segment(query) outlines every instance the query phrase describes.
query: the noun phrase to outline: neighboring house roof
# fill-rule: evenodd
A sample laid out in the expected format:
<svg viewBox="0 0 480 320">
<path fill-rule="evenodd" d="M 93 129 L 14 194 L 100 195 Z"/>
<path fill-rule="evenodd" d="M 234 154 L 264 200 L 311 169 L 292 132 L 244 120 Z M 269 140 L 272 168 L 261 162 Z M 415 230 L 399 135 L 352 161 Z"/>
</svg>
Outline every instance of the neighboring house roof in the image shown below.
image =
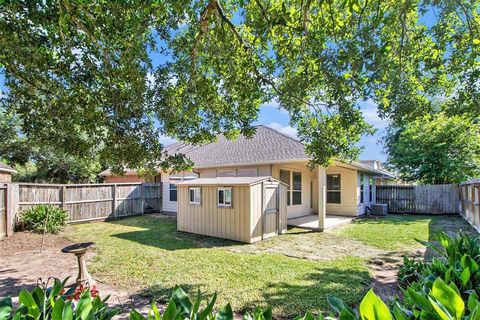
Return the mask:
<svg viewBox="0 0 480 320">
<path fill-rule="evenodd" d="M 360 164 L 361 163 L 364 165 L 366 165 L 375 169 L 382 177 L 386 178 L 390 178 L 394 179 L 397 178 L 396 174 L 383 168 L 381 163 L 380 160 L 360 160 Z"/>
<path fill-rule="evenodd" d="M 13 173 L 17 172 L 16 170 L 2 162 L 0 162 L 0 172 L 7 173 Z"/>
<path fill-rule="evenodd" d="M 213 185 L 211 186 L 218 185 L 226 186 L 243 185 L 254 185 L 266 181 L 272 181 L 276 182 L 283 183 L 269 176 L 262 176 L 258 177 L 228 177 L 206 178 L 200 178 L 176 183 L 177 186 L 181 185 L 192 186 L 208 186 Z"/>
<path fill-rule="evenodd" d="M 307 161 L 311 158 L 305 153 L 305 147 L 301 142 L 278 131 L 269 127 L 262 125 L 258 125 L 254 136 L 249 139 L 241 135 L 235 140 L 229 140 L 224 135 L 219 135 L 217 141 L 198 146 L 177 142 L 166 147 L 167 153 L 172 154 L 182 153 L 194 162 L 194 168 L 212 168 L 279 163 L 283 163 L 299 161 Z M 361 171 L 368 172 L 373 174 L 382 175 L 380 171 L 359 162 L 353 162 L 345 163 Z M 106 170 L 99 175 L 109 175 L 110 171 Z M 344 163 L 336 161 L 337 164 Z"/>
<path fill-rule="evenodd" d="M 108 176 L 114 175 L 113 174 L 110 169 L 106 169 L 98 174 L 98 175 L 103 177 Z M 129 168 L 125 169 L 124 175 L 137 175 L 137 171 L 133 169 L 127 169 Z"/>
</svg>

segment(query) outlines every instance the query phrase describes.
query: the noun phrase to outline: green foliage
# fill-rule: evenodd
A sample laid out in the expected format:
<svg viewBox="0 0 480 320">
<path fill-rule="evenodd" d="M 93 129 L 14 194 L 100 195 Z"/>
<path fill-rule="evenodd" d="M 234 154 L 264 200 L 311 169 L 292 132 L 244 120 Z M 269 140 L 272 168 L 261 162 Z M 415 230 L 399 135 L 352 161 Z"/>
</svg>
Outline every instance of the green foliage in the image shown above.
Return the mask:
<svg viewBox="0 0 480 320">
<path fill-rule="evenodd" d="M 67 277 L 63 282 L 58 279 L 54 279 L 54 284 L 50 287 L 43 284 L 36 287 L 30 292 L 25 289 L 20 290 L 18 301 L 18 306 L 14 311 L 11 298 L 5 298 L 0 301 L 0 319 L 4 320 L 17 319 L 44 320 L 48 319 L 55 320 L 85 320 L 89 319 L 106 320 L 112 319 L 116 315 L 120 313 L 120 309 L 116 308 L 109 308 L 107 304 L 108 296 L 102 300 L 98 295 L 98 291 L 94 288 L 72 287 L 66 291 L 65 285 L 68 279 Z"/>
<path fill-rule="evenodd" d="M 403 260 L 403 264 L 399 268 L 398 275 L 399 285 L 403 288 L 407 288 L 410 284 L 419 280 L 421 274 L 423 274 L 425 268 L 424 263 L 413 258 L 409 259 L 408 257 L 404 256 Z"/>
<path fill-rule="evenodd" d="M 479 46 L 478 0 L 453 2 L 422 0 L 405 2 L 392 0 L 312 1 L 236 1 L 203 1 L 187 0 L 139 3 L 135 1 L 110 2 L 24 1 L 3 3 L 0 19 L 0 58 L 8 90 L 2 101 L 8 110 L 18 115 L 23 134 L 39 143 L 61 147 L 64 153 L 86 157 L 98 149 L 102 163 L 115 169 L 174 165 L 180 168 L 187 166 L 180 157 L 167 158 L 158 138 L 162 133 L 187 142 L 200 143 L 211 140 L 220 132 L 234 138 L 240 132 L 250 137 L 261 104 L 276 100 L 287 111 L 313 159 L 312 164 L 328 164 L 333 157 L 342 159 L 357 157 L 360 151 L 356 145 L 362 134 L 372 133 L 372 129 L 364 120 L 357 104 L 363 99 L 371 99 L 379 106 L 381 114 L 398 121 L 434 110 L 433 97 L 444 97 L 448 111 L 478 113 L 478 68 Z M 153 66 L 150 53 L 166 58 L 161 64 Z M 435 12 L 435 20 L 426 25 L 424 17 L 428 11 Z"/>
<path fill-rule="evenodd" d="M 20 213 L 19 224 L 19 228 L 27 230 L 39 231 L 43 232 L 46 227 L 46 232 L 53 233 L 58 233 L 61 229 L 65 225 L 68 218 L 68 213 L 62 209 L 55 207 L 51 205 L 36 205 L 25 210 Z"/>
<path fill-rule="evenodd" d="M 480 127 L 474 118 L 466 116 L 449 116 L 444 113 L 440 113 L 433 116 L 429 115 L 419 118 L 398 129 L 393 129 L 389 132 L 387 144 L 388 160 L 389 164 L 394 167 L 402 178 L 408 181 L 418 181 L 422 183 L 429 184 L 459 183 L 477 177 L 480 173 Z"/>
<path fill-rule="evenodd" d="M 194 301 L 191 301 L 188 296 L 180 287 L 176 286 L 172 293 L 172 296 L 162 316 L 161 316 L 155 303 L 152 303 L 152 310 L 149 311 L 149 314 L 146 318 L 134 309 L 130 313 L 130 320 L 179 320 L 187 319 L 198 320 L 222 320 L 233 319 L 233 312 L 230 303 L 216 312 L 214 310 L 217 295 L 216 293 L 203 309 L 200 309 L 203 297 L 199 291 Z M 261 320 L 262 318 L 258 317 L 254 320 Z M 271 320 L 271 308 L 270 311 L 270 318 L 267 320 Z"/>
</svg>

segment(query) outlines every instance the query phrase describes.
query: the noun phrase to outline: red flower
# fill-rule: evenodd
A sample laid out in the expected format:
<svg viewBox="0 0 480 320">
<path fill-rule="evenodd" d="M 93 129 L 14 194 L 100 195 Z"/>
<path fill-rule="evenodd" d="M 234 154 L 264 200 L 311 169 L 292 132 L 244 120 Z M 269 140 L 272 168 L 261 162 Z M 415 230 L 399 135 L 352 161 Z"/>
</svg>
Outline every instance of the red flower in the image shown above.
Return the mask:
<svg viewBox="0 0 480 320">
<path fill-rule="evenodd" d="M 97 290 L 95 285 L 93 285 L 90 287 L 91 295 L 94 298 L 98 296 L 99 291 Z"/>
</svg>

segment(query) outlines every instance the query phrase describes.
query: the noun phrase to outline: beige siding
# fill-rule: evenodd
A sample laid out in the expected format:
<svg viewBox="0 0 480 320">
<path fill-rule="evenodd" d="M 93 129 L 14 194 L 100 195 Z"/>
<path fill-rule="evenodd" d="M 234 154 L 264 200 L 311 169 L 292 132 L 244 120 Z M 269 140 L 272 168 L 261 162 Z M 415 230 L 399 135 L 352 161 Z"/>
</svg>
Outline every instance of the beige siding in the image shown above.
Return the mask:
<svg viewBox="0 0 480 320">
<path fill-rule="evenodd" d="M 327 174 L 341 174 L 341 203 L 337 204 L 327 203 L 326 206 L 327 214 L 353 216 L 357 215 L 357 172 L 358 171 L 334 165 L 327 169 Z"/>
<path fill-rule="evenodd" d="M 236 186 L 232 187 L 233 204 L 232 208 L 225 208 L 217 207 L 217 186 L 202 186 L 201 205 L 193 205 L 189 204 L 188 193 L 189 186 L 178 186 L 178 207 L 177 226 L 178 230 L 244 242 L 251 242 L 249 229 L 250 219 L 249 220 L 250 213 L 248 203 L 250 203 L 250 191 L 248 186 Z"/>
</svg>

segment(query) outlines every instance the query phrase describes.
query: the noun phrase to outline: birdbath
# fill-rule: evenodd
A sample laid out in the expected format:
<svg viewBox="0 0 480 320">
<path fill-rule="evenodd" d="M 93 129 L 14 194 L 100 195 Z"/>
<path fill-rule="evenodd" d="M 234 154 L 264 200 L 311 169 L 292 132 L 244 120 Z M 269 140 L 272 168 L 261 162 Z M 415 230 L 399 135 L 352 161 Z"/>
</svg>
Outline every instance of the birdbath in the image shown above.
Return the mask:
<svg viewBox="0 0 480 320">
<path fill-rule="evenodd" d="M 86 242 L 82 243 L 78 243 L 74 244 L 64 247 L 61 251 L 64 253 L 72 253 L 76 255 L 78 262 L 78 266 L 79 270 L 78 275 L 76 281 L 76 285 L 78 286 L 82 284 L 86 284 L 87 282 L 91 285 L 92 283 L 92 279 L 90 275 L 87 270 L 86 266 L 85 255 L 87 251 L 96 244 L 93 242 Z"/>
</svg>

